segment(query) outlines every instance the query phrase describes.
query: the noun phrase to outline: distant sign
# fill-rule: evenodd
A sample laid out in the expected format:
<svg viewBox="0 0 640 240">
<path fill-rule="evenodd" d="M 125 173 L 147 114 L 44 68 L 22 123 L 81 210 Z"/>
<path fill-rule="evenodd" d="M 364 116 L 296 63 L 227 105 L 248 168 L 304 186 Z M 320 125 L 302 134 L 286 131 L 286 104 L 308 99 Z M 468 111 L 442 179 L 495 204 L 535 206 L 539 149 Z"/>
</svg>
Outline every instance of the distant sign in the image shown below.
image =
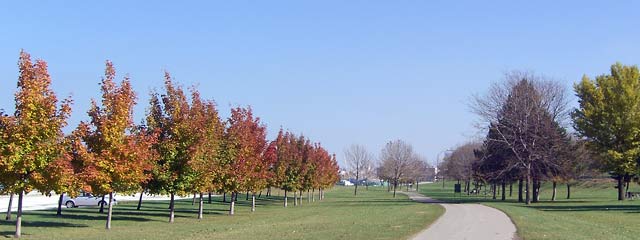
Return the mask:
<svg viewBox="0 0 640 240">
<path fill-rule="evenodd" d="M 461 193 L 461 184 L 454 184 L 454 193 Z"/>
</svg>

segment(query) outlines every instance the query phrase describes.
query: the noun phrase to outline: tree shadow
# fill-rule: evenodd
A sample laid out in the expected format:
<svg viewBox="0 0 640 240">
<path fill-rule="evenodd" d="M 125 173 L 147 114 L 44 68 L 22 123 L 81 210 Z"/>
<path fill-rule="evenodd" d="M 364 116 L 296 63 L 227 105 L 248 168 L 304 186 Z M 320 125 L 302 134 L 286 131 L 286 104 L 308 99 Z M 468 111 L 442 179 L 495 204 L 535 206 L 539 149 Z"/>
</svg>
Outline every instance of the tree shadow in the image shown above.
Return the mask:
<svg viewBox="0 0 640 240">
<path fill-rule="evenodd" d="M 22 226 L 37 227 L 48 227 L 52 228 L 67 227 L 88 227 L 88 225 L 63 222 L 45 221 L 32 221 L 22 220 Z M 0 225 L 9 225 L 13 226 L 15 225 L 15 221 L 0 221 Z M 12 236 L 15 232 L 11 231 Z"/>
<path fill-rule="evenodd" d="M 68 227 L 70 228 L 89 227 L 88 225 L 63 222 L 45 221 L 34 221 L 22 220 L 22 224 L 23 228 L 26 227 L 31 228 L 29 227 L 48 228 L 64 228 Z M 7 238 L 13 238 L 16 231 L 0 231 L 0 236 Z M 7 226 L 15 226 L 15 221 L 0 221 L 0 226 L 4 225 Z M 23 232 L 22 237 L 32 235 Z"/>
<path fill-rule="evenodd" d="M 546 205 L 544 206 L 530 206 L 528 207 L 543 211 L 557 211 L 578 212 L 601 211 L 618 211 L 632 213 L 640 212 L 640 205 L 583 205 L 577 206 L 573 205 L 551 206 Z"/>
<path fill-rule="evenodd" d="M 61 216 L 57 216 L 57 215 L 45 212 L 32 212 L 28 215 L 35 215 L 44 218 L 58 218 L 78 220 L 106 220 L 107 215 L 96 215 L 95 213 L 91 215 L 77 214 L 68 214 Z M 111 216 L 113 221 L 138 221 L 142 222 L 155 221 L 149 218 L 129 216 L 124 214 L 119 214 L 115 213 Z"/>
</svg>

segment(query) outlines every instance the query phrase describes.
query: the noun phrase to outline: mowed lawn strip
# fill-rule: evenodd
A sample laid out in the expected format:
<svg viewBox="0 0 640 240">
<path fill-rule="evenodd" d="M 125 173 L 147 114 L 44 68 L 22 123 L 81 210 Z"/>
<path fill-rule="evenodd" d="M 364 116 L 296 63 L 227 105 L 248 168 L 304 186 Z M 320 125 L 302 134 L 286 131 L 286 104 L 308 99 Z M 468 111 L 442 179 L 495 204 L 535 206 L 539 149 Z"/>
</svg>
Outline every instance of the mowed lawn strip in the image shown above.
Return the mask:
<svg viewBox="0 0 640 240">
<path fill-rule="evenodd" d="M 23 223 L 23 237 L 29 239 L 223 239 L 405 239 L 427 227 L 443 213 L 444 209 L 438 205 L 415 203 L 402 194 L 395 199 L 385 189 L 372 187 L 367 190 L 358 191 L 358 196 L 353 196 L 353 187 L 337 187 L 327 191 L 325 200 L 307 204 L 306 194 L 301 206 L 294 207 L 292 198 L 289 198 L 289 208 L 282 208 L 282 193 L 274 189 L 272 199 L 259 198 L 256 212 L 250 213 L 250 199 L 246 202 L 244 194 L 239 195 L 235 217 L 227 215 L 228 203 L 222 203 L 220 197 L 214 197 L 212 204 L 207 204 L 205 199 L 204 220 L 196 220 L 198 204 L 192 205 L 190 199 L 177 201 L 176 223 L 168 224 L 168 201 L 144 201 L 140 211 L 135 210 L 137 202 L 121 202 L 114 209 L 112 230 L 108 231 L 104 229 L 106 214 L 99 214 L 97 208 L 85 208 L 63 209 L 63 217 L 55 217 L 55 210 L 25 212 Z M 0 233 L 6 237 L 11 237 L 15 229 L 15 222 L 1 220 Z"/>
<path fill-rule="evenodd" d="M 541 189 L 541 202 L 527 206 L 522 203 L 517 203 L 517 184 L 514 184 L 512 197 L 508 197 L 506 202 L 491 199 L 490 192 L 486 197 L 482 195 L 477 196 L 453 195 L 453 182 L 447 183 L 444 190 L 441 183 L 421 185 L 420 193 L 433 198 L 448 201 L 470 203 L 479 203 L 499 209 L 511 217 L 518 230 L 518 236 L 525 240 L 550 239 L 640 239 L 640 209 L 640 200 L 634 200 L 621 202 L 617 200 L 617 193 L 613 182 L 601 180 L 597 182 L 584 182 L 571 187 L 571 199 L 566 199 L 566 185 L 558 184 L 558 196 L 555 202 L 550 201 L 552 189 L 550 184 L 545 184 Z M 640 189 L 636 184 L 632 184 L 630 191 L 639 191 Z M 496 197 L 500 200 L 500 194 Z"/>
</svg>

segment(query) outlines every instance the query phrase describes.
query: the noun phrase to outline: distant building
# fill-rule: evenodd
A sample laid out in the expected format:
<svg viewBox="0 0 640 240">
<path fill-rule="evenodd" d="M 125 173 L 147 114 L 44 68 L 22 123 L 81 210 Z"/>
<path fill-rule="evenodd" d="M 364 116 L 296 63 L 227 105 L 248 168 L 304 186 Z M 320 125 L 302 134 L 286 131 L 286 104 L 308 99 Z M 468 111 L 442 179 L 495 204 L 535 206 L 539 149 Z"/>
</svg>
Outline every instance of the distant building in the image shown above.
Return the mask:
<svg viewBox="0 0 640 240">
<path fill-rule="evenodd" d="M 428 167 L 430 168 L 426 168 L 425 179 L 427 181 L 431 182 L 435 182 L 437 179 L 438 168 L 436 167 Z"/>
</svg>

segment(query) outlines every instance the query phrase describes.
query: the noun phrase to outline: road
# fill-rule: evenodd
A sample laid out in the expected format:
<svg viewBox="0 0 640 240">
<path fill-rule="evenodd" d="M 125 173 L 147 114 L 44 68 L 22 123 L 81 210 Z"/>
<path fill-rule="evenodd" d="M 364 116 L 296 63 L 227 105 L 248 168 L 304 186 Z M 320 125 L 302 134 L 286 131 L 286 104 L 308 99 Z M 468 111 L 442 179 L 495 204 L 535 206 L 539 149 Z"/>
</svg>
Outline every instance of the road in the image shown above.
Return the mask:
<svg viewBox="0 0 640 240">
<path fill-rule="evenodd" d="M 511 240 L 516 238 L 516 227 L 505 213 L 493 208 L 478 204 L 456 204 L 444 203 L 424 196 L 415 192 L 407 192 L 406 194 L 414 201 L 433 204 L 441 204 L 446 210 L 444 214 L 429 227 L 416 235 L 411 239 L 416 240 L 438 240 L 442 239 L 453 240 Z"/>
</svg>

